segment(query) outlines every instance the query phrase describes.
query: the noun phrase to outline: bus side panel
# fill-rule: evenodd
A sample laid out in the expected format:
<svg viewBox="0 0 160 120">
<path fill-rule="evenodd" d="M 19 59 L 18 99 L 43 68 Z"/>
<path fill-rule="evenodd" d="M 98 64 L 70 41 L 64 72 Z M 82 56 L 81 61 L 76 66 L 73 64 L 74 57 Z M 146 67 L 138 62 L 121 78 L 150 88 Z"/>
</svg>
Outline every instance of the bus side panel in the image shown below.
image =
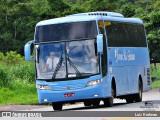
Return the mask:
<svg viewBox="0 0 160 120">
<path fill-rule="evenodd" d="M 111 76 L 114 76 L 116 83 L 116 88 L 117 92 L 116 92 L 118 96 L 121 95 L 123 95 L 133 93 L 137 93 L 138 91 L 138 73 L 134 71 L 138 71 L 138 67 L 129 66 L 125 66 L 123 67 L 113 67 L 113 75 Z"/>
<path fill-rule="evenodd" d="M 149 68 L 149 62 L 148 49 L 146 48 L 134 48 L 126 47 L 128 48 L 122 47 L 117 48 L 115 47 L 111 47 L 113 48 L 109 48 L 109 69 L 112 69 L 112 71 L 109 71 L 115 79 L 116 81 L 116 85 L 117 95 L 124 95 L 128 94 L 137 93 L 138 91 L 138 85 L 139 77 L 141 77 L 143 82 L 143 86 L 144 90 L 149 90 L 150 86 L 147 82 L 147 71 Z"/>
</svg>

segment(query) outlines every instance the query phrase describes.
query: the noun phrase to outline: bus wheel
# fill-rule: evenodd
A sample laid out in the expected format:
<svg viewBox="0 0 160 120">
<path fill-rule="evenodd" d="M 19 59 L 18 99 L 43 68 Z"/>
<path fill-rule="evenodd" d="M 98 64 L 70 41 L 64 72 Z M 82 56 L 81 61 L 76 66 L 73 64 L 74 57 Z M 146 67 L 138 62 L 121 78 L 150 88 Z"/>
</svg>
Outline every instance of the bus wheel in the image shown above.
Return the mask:
<svg viewBox="0 0 160 120">
<path fill-rule="evenodd" d="M 142 92 L 143 90 L 142 83 L 139 79 L 139 91 L 136 95 L 135 93 L 135 102 L 141 102 L 142 100 Z"/>
<path fill-rule="evenodd" d="M 92 102 L 93 107 L 94 106 L 98 106 L 100 104 L 100 100 L 95 100 L 93 101 Z"/>
<path fill-rule="evenodd" d="M 54 110 L 62 110 L 62 105 L 63 107 L 62 103 L 52 103 L 52 106 Z"/>
<path fill-rule="evenodd" d="M 109 107 L 113 106 L 113 98 L 111 97 L 109 98 L 107 98 L 103 100 L 104 102 L 104 106 Z"/>
<path fill-rule="evenodd" d="M 112 88 L 111 93 L 111 97 L 110 98 L 106 98 L 102 101 L 104 101 L 104 106 L 109 107 L 113 106 L 113 104 L 115 93 L 115 89 L 113 88 L 113 84 L 112 86 L 111 90 Z"/>
<path fill-rule="evenodd" d="M 126 98 L 126 102 L 129 103 L 133 103 L 134 101 L 132 97 L 128 97 L 130 98 Z M 130 94 L 130 96 L 131 96 L 131 95 Z"/>
<path fill-rule="evenodd" d="M 88 107 L 86 106 L 91 106 L 91 102 L 89 101 L 84 101 L 84 106 L 85 106 Z"/>
</svg>

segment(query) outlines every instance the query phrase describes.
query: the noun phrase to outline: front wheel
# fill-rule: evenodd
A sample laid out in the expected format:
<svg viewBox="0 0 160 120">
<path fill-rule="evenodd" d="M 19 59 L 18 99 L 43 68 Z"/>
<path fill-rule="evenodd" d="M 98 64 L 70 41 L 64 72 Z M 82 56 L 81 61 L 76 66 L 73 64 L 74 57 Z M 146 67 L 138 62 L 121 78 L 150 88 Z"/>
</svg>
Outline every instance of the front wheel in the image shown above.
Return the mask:
<svg viewBox="0 0 160 120">
<path fill-rule="evenodd" d="M 52 103 L 52 106 L 54 110 L 62 110 L 63 104 L 61 103 Z"/>
<path fill-rule="evenodd" d="M 93 102 L 92 100 L 92 105 L 95 106 L 99 106 L 100 102 L 100 100 L 94 100 Z"/>
<path fill-rule="evenodd" d="M 86 106 L 91 106 L 91 102 L 89 101 L 84 101 L 84 106 L 85 106 L 88 107 Z"/>
<path fill-rule="evenodd" d="M 102 101 L 104 101 L 104 106 L 109 107 L 113 106 L 115 93 L 115 90 L 112 84 L 111 93 L 111 97 L 110 98 L 106 98 Z"/>
<path fill-rule="evenodd" d="M 104 106 L 107 107 L 112 107 L 113 105 L 113 97 L 109 97 L 111 98 L 107 98 L 103 100 L 104 102 Z"/>
</svg>

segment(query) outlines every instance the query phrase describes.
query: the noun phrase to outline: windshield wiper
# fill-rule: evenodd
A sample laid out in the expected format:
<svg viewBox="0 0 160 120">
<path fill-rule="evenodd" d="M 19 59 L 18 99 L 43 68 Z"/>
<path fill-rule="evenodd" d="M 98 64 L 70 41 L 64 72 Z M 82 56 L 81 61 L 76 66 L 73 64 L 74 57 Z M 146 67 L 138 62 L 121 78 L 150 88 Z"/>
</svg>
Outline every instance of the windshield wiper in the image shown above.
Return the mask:
<svg viewBox="0 0 160 120">
<path fill-rule="evenodd" d="M 78 69 L 70 59 L 68 54 L 67 56 L 67 59 L 70 65 L 74 68 L 76 72 L 79 76 L 80 77 L 82 77 L 82 75 Z"/>
<path fill-rule="evenodd" d="M 52 80 L 54 80 L 56 76 L 62 65 L 63 59 L 64 61 L 63 54 L 64 53 L 62 53 L 58 63 L 57 64 L 57 65 L 52 76 Z M 66 58 L 71 66 L 75 69 L 76 73 L 80 76 L 78 77 L 82 77 L 82 75 L 78 69 L 70 59 L 68 55 L 67 58 Z"/>
<path fill-rule="evenodd" d="M 58 63 L 57 63 L 56 67 L 52 76 L 52 80 L 55 79 L 56 76 L 58 72 L 62 65 L 63 59 L 64 61 L 63 54 L 64 53 L 62 53 Z"/>
</svg>

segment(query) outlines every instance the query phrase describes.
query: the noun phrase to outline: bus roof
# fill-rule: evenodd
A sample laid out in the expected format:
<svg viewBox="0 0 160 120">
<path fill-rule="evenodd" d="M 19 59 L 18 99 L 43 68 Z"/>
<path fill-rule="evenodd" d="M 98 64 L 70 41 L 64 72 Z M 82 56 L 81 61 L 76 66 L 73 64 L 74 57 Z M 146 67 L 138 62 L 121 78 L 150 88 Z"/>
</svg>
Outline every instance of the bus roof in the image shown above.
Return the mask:
<svg viewBox="0 0 160 120">
<path fill-rule="evenodd" d="M 105 16 L 120 17 L 124 17 L 122 14 L 114 12 L 98 11 L 96 12 L 91 12 L 85 13 L 81 13 L 69 15 L 70 16 L 76 16 L 89 15 L 95 15 L 98 16 L 96 15 Z"/>
<path fill-rule="evenodd" d="M 75 14 L 64 17 L 52 19 L 41 21 L 39 23 L 38 22 L 36 26 L 40 26 L 54 24 L 66 23 L 75 22 L 91 21 L 98 20 L 114 21 L 117 22 L 125 22 L 130 23 L 143 24 L 143 21 L 141 19 L 137 18 L 124 18 L 123 15 L 119 14 L 120 13 L 108 12 L 88 12 L 90 13 L 85 13 Z"/>
</svg>

